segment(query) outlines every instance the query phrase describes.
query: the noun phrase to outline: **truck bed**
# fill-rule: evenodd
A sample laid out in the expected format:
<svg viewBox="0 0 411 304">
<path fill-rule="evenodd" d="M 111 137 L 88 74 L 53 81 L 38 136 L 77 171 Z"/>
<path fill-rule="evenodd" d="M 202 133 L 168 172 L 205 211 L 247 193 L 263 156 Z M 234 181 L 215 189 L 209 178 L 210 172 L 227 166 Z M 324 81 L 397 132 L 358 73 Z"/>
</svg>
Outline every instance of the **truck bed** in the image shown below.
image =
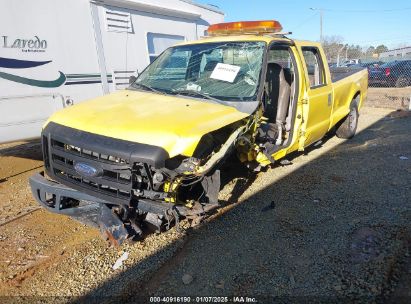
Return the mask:
<svg viewBox="0 0 411 304">
<path fill-rule="evenodd" d="M 332 81 L 334 98 L 334 102 L 331 120 L 332 121 L 331 126 L 335 125 L 339 121 L 347 115 L 349 111 L 349 106 L 353 98 L 355 98 L 358 93 L 359 101 L 358 108 L 361 108 L 362 102 L 367 98 L 368 77 L 368 73 L 367 69 L 351 68 L 342 67 L 338 68 L 334 68 L 330 69 Z"/>
<path fill-rule="evenodd" d="M 336 82 L 340 80 L 356 73 L 365 69 L 366 68 L 360 68 L 354 67 L 356 68 L 348 67 L 333 67 L 329 69 L 331 70 L 330 71 L 332 82 Z"/>
</svg>

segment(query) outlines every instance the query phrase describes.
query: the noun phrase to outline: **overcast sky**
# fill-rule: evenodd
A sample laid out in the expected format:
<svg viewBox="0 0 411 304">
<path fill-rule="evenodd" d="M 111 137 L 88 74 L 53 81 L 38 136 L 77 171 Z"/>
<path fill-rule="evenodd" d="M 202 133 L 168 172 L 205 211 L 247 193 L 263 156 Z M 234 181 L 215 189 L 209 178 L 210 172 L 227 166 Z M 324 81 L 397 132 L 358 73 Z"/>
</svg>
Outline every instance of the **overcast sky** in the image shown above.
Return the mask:
<svg viewBox="0 0 411 304">
<path fill-rule="evenodd" d="M 328 0 L 252 0 L 197 0 L 197 2 L 216 5 L 226 13 L 225 21 L 275 19 L 281 22 L 285 31 L 293 31 L 292 37 L 297 39 L 314 40 L 319 40 L 320 34 L 320 14 L 318 10 L 310 10 L 310 8 L 323 9 L 323 30 L 324 36 L 337 35 L 343 37 L 344 43 L 357 44 L 364 46 L 384 44 L 391 48 L 403 45 L 411 45 L 411 0 L 346 0 L 342 1 Z"/>
</svg>

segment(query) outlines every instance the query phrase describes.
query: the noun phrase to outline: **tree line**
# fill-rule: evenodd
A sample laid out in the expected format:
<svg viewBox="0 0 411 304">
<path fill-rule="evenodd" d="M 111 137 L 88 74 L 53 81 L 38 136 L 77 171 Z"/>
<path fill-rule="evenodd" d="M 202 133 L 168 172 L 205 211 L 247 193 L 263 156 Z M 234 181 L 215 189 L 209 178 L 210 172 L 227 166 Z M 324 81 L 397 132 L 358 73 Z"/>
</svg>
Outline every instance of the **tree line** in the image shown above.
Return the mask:
<svg viewBox="0 0 411 304">
<path fill-rule="evenodd" d="M 340 61 L 347 59 L 358 59 L 373 58 L 377 57 L 381 53 L 389 50 L 386 45 L 382 44 L 375 46 L 371 46 L 365 47 L 358 45 L 351 45 L 343 43 L 343 38 L 339 36 L 329 36 L 323 38 L 322 44 L 327 57 L 328 61 L 335 63 L 339 57 Z"/>
</svg>

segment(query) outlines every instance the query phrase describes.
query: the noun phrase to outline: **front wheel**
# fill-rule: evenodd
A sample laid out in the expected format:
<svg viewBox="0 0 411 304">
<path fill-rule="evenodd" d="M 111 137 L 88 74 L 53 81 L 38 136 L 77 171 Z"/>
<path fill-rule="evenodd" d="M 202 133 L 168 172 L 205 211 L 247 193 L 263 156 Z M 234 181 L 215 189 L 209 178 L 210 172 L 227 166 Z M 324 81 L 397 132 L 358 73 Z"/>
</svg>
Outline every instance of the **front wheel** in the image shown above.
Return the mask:
<svg viewBox="0 0 411 304">
<path fill-rule="evenodd" d="M 350 107 L 350 111 L 349 113 L 342 121 L 338 126 L 336 132 L 337 137 L 345 139 L 349 139 L 353 137 L 355 135 L 358 123 L 359 112 L 358 111 L 358 106 L 356 100 L 354 100 Z"/>
</svg>

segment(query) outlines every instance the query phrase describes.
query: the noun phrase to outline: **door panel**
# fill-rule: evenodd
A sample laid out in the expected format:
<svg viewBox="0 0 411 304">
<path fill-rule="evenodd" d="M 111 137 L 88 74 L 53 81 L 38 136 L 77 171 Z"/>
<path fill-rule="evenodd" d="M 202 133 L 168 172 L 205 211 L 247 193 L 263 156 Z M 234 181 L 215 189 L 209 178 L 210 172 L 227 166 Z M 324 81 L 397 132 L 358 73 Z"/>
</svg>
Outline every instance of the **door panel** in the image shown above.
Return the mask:
<svg viewBox="0 0 411 304">
<path fill-rule="evenodd" d="M 62 95 L 56 94 L 40 94 L 42 95 L 6 97 L 0 97 L 0 111 L 3 115 L 0 124 L 0 143 L 40 137 L 39 136 L 43 125 L 50 115 L 56 111 L 64 107 L 64 99 Z"/>
<path fill-rule="evenodd" d="M 307 82 L 307 93 L 308 113 L 306 117 L 305 146 L 307 146 L 323 137 L 328 130 L 332 108 L 332 102 L 333 98 L 331 81 L 327 77 L 321 54 L 318 48 L 312 47 L 302 47 L 301 50 L 305 67 L 305 71 Z"/>
</svg>

